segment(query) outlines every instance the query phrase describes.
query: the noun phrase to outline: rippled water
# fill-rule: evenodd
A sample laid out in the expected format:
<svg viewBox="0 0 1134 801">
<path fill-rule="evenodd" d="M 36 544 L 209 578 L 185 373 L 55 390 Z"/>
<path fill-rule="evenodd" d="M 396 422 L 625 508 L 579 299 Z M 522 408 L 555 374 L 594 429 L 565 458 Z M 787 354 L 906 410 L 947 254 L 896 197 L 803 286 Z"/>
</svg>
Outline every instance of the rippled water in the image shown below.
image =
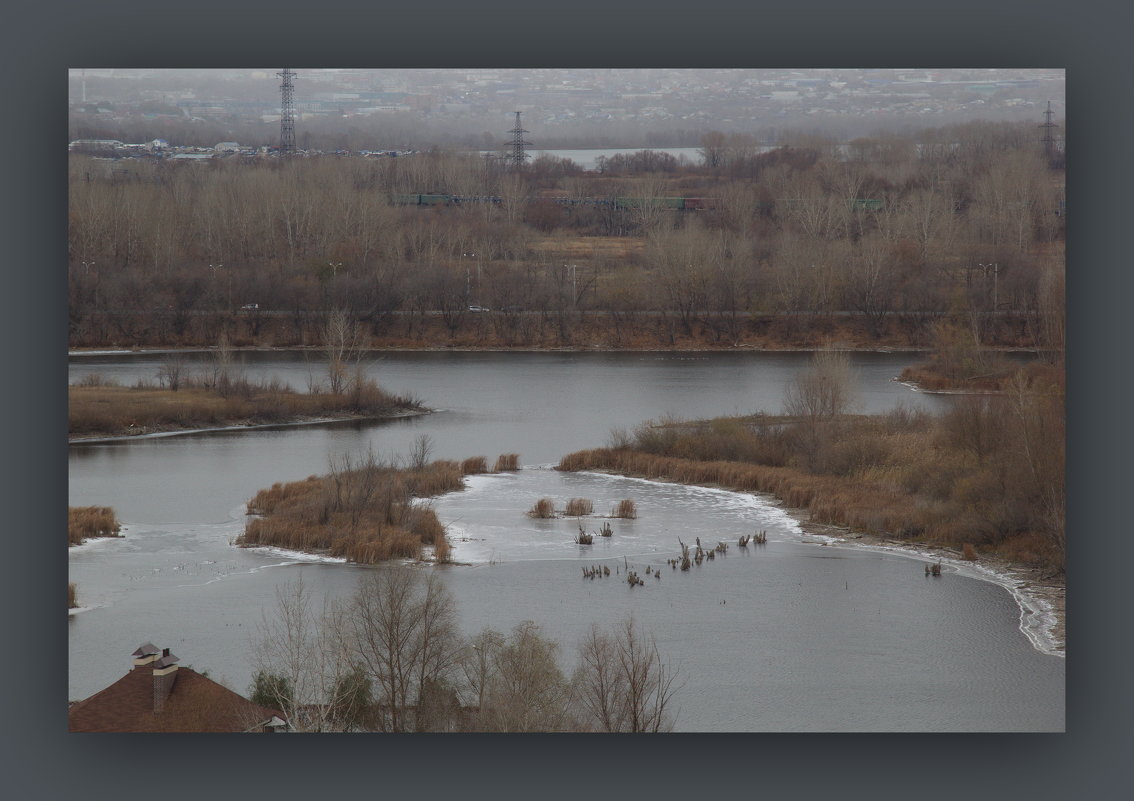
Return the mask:
<svg viewBox="0 0 1134 801">
<path fill-rule="evenodd" d="M 70 698 L 86 697 L 127 671 L 130 651 L 148 639 L 243 692 L 251 679 L 247 647 L 278 586 L 301 574 L 309 587 L 336 597 L 350 592 L 361 568 L 230 546 L 243 527 L 243 502 L 262 486 L 326 471 L 327 458 L 347 452 L 406 453 L 417 434 L 428 433 L 440 458 L 520 452 L 525 469 L 515 473 L 470 477 L 465 490 L 432 501 L 450 531 L 457 565 L 436 568 L 458 600 L 462 628 L 468 633 L 534 619 L 563 644 L 565 666 L 573 663 L 573 646 L 593 621 L 605 624 L 631 612 L 656 638 L 663 655 L 681 671 L 678 729 L 712 731 L 814 731 L 1063 730 L 1064 659 L 1040 653 L 1020 631 L 1020 609 L 1005 588 L 949 570 L 939 579 L 926 578 L 920 561 L 893 554 L 819 544 L 780 509 L 756 496 L 595 474 L 563 474 L 547 468 L 569 450 L 603 444 L 609 429 L 668 414 L 691 417 L 779 408 L 785 384 L 807 362 L 804 354 L 482 354 L 393 354 L 374 366 L 375 375 L 392 390 L 413 392 L 443 412 L 408 421 L 213 434 L 72 446 L 70 456 L 71 504 L 112 504 L 128 527 L 125 539 L 92 543 L 70 552 L 70 575 L 88 609 L 70 618 Z M 638 520 L 611 520 L 615 535 L 579 547 L 577 520 L 536 521 L 523 514 L 540 498 L 589 497 L 600 515 L 624 497 L 637 502 Z M 890 380 L 907 360 L 891 354 L 855 357 L 863 410 L 876 411 L 902 403 L 937 408 L 945 401 L 913 393 Z M 91 370 L 130 379 L 153 376 L 160 357 L 112 356 L 72 360 L 72 380 Z M 302 387 L 312 369 L 300 354 L 243 356 L 250 374 L 278 375 Z M 682 541 L 698 538 L 705 544 L 732 543 L 726 555 L 684 573 L 666 565 Z M 766 529 L 769 544 L 739 549 L 736 537 Z M 608 564 L 611 578 L 583 579 L 582 566 Z M 623 578 L 628 567 L 649 580 L 632 589 Z M 581 521 L 594 532 L 602 520 Z"/>
</svg>

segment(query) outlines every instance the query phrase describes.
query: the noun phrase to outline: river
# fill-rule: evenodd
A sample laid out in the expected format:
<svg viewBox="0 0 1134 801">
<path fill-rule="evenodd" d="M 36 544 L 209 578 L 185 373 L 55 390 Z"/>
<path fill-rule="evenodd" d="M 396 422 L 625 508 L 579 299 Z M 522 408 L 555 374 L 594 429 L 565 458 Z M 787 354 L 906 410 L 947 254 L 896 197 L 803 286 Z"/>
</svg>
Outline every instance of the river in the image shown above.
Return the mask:
<svg viewBox="0 0 1134 801">
<path fill-rule="evenodd" d="M 803 353 L 580 353 L 390 352 L 373 361 L 368 370 L 385 388 L 418 396 L 435 413 L 397 421 L 262 429 L 72 445 L 69 454 L 69 503 L 111 505 L 126 525 L 125 537 L 70 549 L 69 570 L 85 609 L 69 617 L 69 699 L 85 698 L 123 675 L 133 649 L 146 640 L 171 649 L 186 663 L 246 693 L 251 676 L 248 649 L 264 613 L 273 609 L 276 588 L 301 575 L 309 589 L 338 598 L 350 592 L 362 568 L 230 545 L 243 527 L 243 503 L 260 488 L 326 471 L 330 458 L 373 450 L 380 456 L 406 455 L 419 435 L 429 435 L 437 459 L 519 452 L 523 471 L 471 477 L 465 490 L 432 501 L 449 530 L 458 564 L 435 568 L 457 600 L 462 631 L 503 630 L 532 618 L 563 645 L 564 667 L 574 665 L 574 646 L 593 621 L 604 625 L 632 612 L 684 679 L 676 698 L 678 731 L 1063 731 L 1065 660 L 1036 647 L 1022 629 L 1027 617 L 1005 587 L 951 564 L 940 579 L 926 579 L 921 561 L 890 552 L 819 544 L 778 506 L 750 495 L 594 474 L 563 474 L 549 468 L 566 452 L 605 444 L 612 430 L 667 416 L 689 418 L 781 409 L 785 388 L 809 358 Z M 903 405 L 939 412 L 949 400 L 914 392 L 893 380 L 911 356 L 865 352 L 852 357 L 860 411 L 877 412 Z M 614 522 L 614 536 L 580 548 L 575 521 L 534 521 L 523 514 L 539 497 L 592 499 L 600 514 L 623 497 L 636 500 L 639 519 Z M 276 376 L 301 389 L 321 375 L 317 357 L 295 352 L 243 352 L 237 362 L 249 377 Z M 70 381 L 95 372 L 128 383 L 157 376 L 160 353 L 72 356 Z M 733 543 L 727 555 L 688 573 L 670 570 L 665 561 L 696 537 Z M 584 580 L 580 567 L 601 562 L 618 571 L 652 569 L 648 585 L 632 589 L 619 578 Z M 768 545 L 740 550 L 735 538 L 758 528 L 768 531 Z"/>
</svg>

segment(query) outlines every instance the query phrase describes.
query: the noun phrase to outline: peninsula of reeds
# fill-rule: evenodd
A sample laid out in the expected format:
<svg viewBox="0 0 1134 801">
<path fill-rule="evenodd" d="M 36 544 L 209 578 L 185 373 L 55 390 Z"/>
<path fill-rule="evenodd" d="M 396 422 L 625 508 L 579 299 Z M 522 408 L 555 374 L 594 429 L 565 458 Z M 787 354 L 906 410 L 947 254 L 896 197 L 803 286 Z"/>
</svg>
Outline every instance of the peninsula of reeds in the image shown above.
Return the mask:
<svg viewBox="0 0 1134 801">
<path fill-rule="evenodd" d="M 339 391 L 296 392 L 276 379 L 252 381 L 243 376 L 220 382 L 188 376 L 175 381 L 165 380 L 159 385 L 147 381 L 133 386 L 122 386 L 96 377 L 69 387 L 69 433 L 72 438 L 133 435 L 194 429 L 294 423 L 314 420 L 385 417 L 424 412 L 418 401 L 389 394 L 372 380 L 360 380 Z"/>
<path fill-rule="evenodd" d="M 570 453 L 557 465 L 562 471 L 594 470 L 774 495 L 786 505 L 807 512 L 812 523 L 839 526 L 873 536 L 952 548 L 968 560 L 990 555 L 1059 575 L 1064 567 L 1064 426 L 1062 386 L 1035 380 L 1036 375 L 1020 371 L 1005 394 L 962 396 L 941 416 L 901 409 L 880 415 L 753 416 L 697 421 L 645 422 L 632 432 L 617 432 L 609 447 Z"/>
</svg>

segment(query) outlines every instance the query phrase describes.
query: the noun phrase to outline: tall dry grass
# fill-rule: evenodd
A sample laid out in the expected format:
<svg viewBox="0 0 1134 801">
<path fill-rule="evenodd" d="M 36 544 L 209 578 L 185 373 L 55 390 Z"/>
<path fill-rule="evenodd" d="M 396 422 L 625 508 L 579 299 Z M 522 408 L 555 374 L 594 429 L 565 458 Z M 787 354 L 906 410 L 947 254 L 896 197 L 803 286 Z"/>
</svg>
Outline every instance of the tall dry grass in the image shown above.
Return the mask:
<svg viewBox="0 0 1134 801">
<path fill-rule="evenodd" d="M 87 507 L 68 507 L 68 545 L 77 545 L 89 538 L 117 537 L 122 527 L 112 507 L 91 506 Z"/>
<path fill-rule="evenodd" d="M 488 472 L 487 461 L 486 457 L 481 456 L 469 457 L 462 461 L 461 468 L 462 472 L 466 475 L 482 474 Z"/>
<path fill-rule="evenodd" d="M 630 499 L 623 499 L 616 504 L 611 513 L 611 517 L 626 519 L 637 519 L 637 510 L 635 502 Z"/>
<path fill-rule="evenodd" d="M 572 498 L 568 500 L 565 509 L 565 515 L 576 517 L 593 514 L 593 502 L 585 498 Z"/>
<path fill-rule="evenodd" d="M 527 513 L 530 517 L 538 519 L 549 519 L 555 517 L 554 502 L 549 498 L 540 498 Z"/>
<path fill-rule="evenodd" d="M 77 594 L 77 584 L 73 582 L 68 582 L 68 609 L 73 609 L 78 607 Z"/>
<path fill-rule="evenodd" d="M 494 472 L 514 471 L 519 470 L 519 454 L 512 453 L 508 454 L 503 454 L 499 455 L 495 463 Z"/>
</svg>

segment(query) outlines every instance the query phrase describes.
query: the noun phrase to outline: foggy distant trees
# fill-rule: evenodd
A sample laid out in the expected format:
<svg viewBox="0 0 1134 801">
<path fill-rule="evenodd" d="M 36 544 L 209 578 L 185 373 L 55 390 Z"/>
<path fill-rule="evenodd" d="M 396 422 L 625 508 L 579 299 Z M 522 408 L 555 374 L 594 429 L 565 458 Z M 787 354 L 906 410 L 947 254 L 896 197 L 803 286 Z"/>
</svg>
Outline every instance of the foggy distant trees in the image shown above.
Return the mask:
<svg viewBox="0 0 1134 801">
<path fill-rule="evenodd" d="M 615 336 L 640 313 L 662 314 L 676 323 L 675 334 L 708 325 L 720 338 L 735 337 L 753 314 L 860 314 L 876 336 L 897 320 L 917 326 L 914 315 L 951 309 L 960 294 L 975 309 L 999 308 L 1035 316 L 1034 331 L 1051 341 L 1061 323 L 1049 320 L 1052 270 L 1062 265 L 1064 173 L 1049 164 L 1031 126 L 971 123 L 909 136 L 862 137 L 843 146 L 822 137 L 781 134 L 787 145 L 768 151 L 747 135 L 710 132 L 702 140 L 703 165 L 685 165 L 650 151 L 607 159 L 602 172 L 584 172 L 565 160 L 542 159 L 517 171 L 479 157 L 438 150 L 397 159 L 327 158 L 193 164 L 131 160 L 108 162 L 72 155 L 69 178 L 69 309 L 73 342 L 95 344 L 116 341 L 213 342 L 220 332 L 263 325 L 263 319 L 240 312 L 246 303 L 290 317 L 294 338 L 315 338 L 330 310 L 344 309 L 375 334 L 396 322 L 411 339 L 426 314 L 441 313 L 450 332 L 472 325 L 467 305 L 556 313 L 556 326 L 566 336 L 577 320 L 563 312 L 603 311 Z M 539 244 L 573 237 L 616 237 L 628 243 L 622 256 L 574 264 L 587 289 L 563 305 L 563 264 L 548 260 Z M 425 192 L 497 200 L 444 206 L 407 205 L 399 199 Z M 475 325 L 504 330 L 519 343 L 540 327 L 513 319 Z M 708 198 L 710 208 L 687 212 L 674 207 L 673 198 Z M 978 267 L 996 263 L 995 287 Z"/>
</svg>

